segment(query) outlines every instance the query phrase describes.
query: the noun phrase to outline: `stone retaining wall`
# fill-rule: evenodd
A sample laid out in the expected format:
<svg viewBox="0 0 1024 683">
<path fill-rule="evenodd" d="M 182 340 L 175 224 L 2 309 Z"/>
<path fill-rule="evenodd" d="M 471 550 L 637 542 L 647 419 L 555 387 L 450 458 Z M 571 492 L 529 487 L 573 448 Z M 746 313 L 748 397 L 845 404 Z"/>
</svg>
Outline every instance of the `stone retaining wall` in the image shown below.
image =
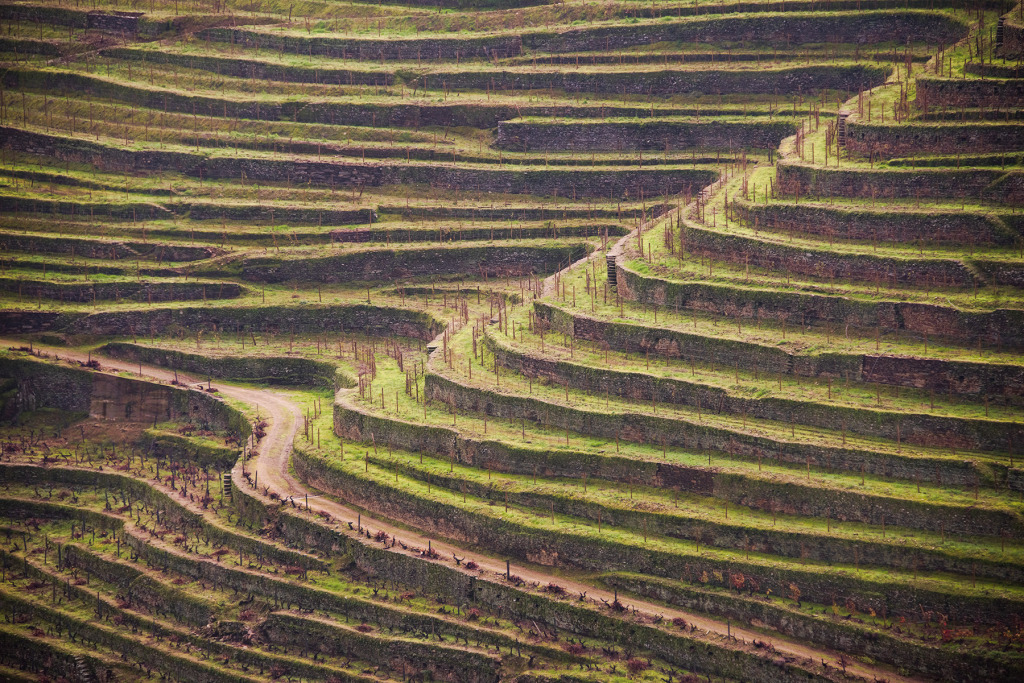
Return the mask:
<svg viewBox="0 0 1024 683">
<path fill-rule="evenodd" d="M 712 358 L 750 370 L 756 368 L 767 373 L 782 373 L 810 377 L 831 377 L 838 380 L 849 376 L 851 380 L 910 387 L 951 394 L 987 395 L 992 399 L 1018 405 L 1024 397 L 1024 368 L 995 360 L 991 363 L 918 358 L 912 355 L 850 354 L 822 352 L 818 353 L 794 354 L 778 347 L 689 333 L 684 330 L 633 323 L 603 321 L 578 312 L 571 312 L 538 300 L 534 305 L 535 314 L 558 331 L 586 340 L 607 345 L 612 349 L 634 353 L 649 353 L 673 359 Z"/>
</svg>

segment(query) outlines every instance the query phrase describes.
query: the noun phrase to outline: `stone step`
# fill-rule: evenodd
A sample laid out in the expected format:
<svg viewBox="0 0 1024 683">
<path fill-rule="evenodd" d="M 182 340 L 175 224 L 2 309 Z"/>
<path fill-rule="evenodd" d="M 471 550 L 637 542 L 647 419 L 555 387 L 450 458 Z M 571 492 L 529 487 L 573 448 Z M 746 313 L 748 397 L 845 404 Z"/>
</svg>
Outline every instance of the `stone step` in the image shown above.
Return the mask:
<svg viewBox="0 0 1024 683">
<path fill-rule="evenodd" d="M 83 655 L 75 655 L 74 659 L 79 681 L 82 683 L 98 683 L 98 679 L 92 667 L 88 662 Z"/>
</svg>

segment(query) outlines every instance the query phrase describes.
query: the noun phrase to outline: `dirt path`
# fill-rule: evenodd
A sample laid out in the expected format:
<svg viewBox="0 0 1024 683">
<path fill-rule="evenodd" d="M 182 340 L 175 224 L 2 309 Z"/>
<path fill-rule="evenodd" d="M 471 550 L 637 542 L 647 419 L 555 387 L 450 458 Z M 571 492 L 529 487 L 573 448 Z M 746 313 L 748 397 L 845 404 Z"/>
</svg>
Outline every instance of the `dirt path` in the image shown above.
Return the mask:
<svg viewBox="0 0 1024 683">
<path fill-rule="evenodd" d="M 300 407 L 285 397 L 270 390 L 241 387 L 218 382 L 216 387 L 223 395 L 258 408 L 261 416 L 269 419 L 267 434 L 260 442 L 259 455 L 247 463 L 248 470 L 257 472 L 260 489 L 264 486 L 286 498 L 292 496 L 298 501 L 308 494 L 311 511 L 325 511 L 343 525 L 347 522 L 355 523 L 361 514 L 363 527 L 384 531 L 412 547 L 426 548 L 429 543 L 445 559 L 454 554 L 476 562 L 487 573 L 505 575 L 505 561 L 380 520 L 332 499 L 310 491 L 288 472 L 289 460 L 302 415 Z M 705 631 L 723 636 L 729 633 L 739 641 L 769 641 L 782 656 L 819 663 L 824 659 L 831 667 L 836 665 L 839 654 L 773 635 L 767 635 L 705 616 L 640 600 L 625 600 L 624 604 L 642 614 L 653 616 L 660 615 L 668 620 L 679 617 Z M 601 598 L 611 604 L 615 596 L 612 592 L 566 577 L 549 574 L 541 568 L 511 562 L 509 571 L 527 581 L 542 584 L 557 583 L 571 593 L 584 593 L 599 606 Z M 890 670 L 853 660 L 847 667 L 847 673 L 869 680 L 879 679 L 907 683 L 920 680 L 900 675 Z M 104 371 L 127 371 L 139 376 L 140 364 L 100 357 Z M 174 371 L 142 364 L 140 378 L 169 381 L 175 377 Z M 40 351 L 84 362 L 88 354 L 68 349 L 35 345 Z M 239 464 L 233 472 L 236 487 L 246 485 Z M 23 345 L 19 341 L 0 339 L 4 347 Z M 178 381 L 197 383 L 179 371 Z M 407 552 L 395 547 L 394 552 Z"/>
</svg>

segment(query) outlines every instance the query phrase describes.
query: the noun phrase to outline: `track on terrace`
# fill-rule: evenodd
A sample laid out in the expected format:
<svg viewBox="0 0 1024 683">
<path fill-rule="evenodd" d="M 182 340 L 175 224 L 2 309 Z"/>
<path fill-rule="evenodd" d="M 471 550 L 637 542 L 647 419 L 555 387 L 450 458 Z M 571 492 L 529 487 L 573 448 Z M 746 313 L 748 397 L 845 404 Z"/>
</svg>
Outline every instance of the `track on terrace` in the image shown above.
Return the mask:
<svg viewBox="0 0 1024 683">
<path fill-rule="evenodd" d="M 506 569 L 505 562 L 443 540 L 423 536 L 405 526 L 399 526 L 346 506 L 314 490 L 309 490 L 289 472 L 289 458 L 302 416 L 300 408 L 287 398 L 270 389 L 257 389 L 218 382 L 216 388 L 226 396 L 259 410 L 261 416 L 270 419 L 266 435 L 259 443 L 259 455 L 246 463 L 250 471 L 259 472 L 258 482 L 285 498 L 309 500 L 309 509 L 327 511 L 340 524 L 362 520 L 362 525 L 371 525 L 411 544 L 426 548 L 428 541 L 443 558 L 456 553 L 476 562 L 485 570 L 503 575 Z M 701 629 L 747 641 L 769 640 L 781 654 L 805 659 L 832 661 L 836 653 L 806 646 L 774 635 L 770 636 L 696 614 L 635 599 L 624 600 L 628 608 L 653 616 L 661 615 L 667 619 L 681 617 Z M 559 575 L 548 574 L 536 567 L 510 563 L 511 570 L 525 580 L 543 583 L 557 583 L 576 593 L 584 593 L 595 602 L 602 598 L 611 603 L 614 593 Z M 899 675 L 891 671 L 867 666 L 859 662 L 847 665 L 848 673 L 867 679 L 884 678 L 893 681 L 909 681 L 921 680 Z M 143 364 L 141 378 L 167 382 L 177 377 L 180 382 L 198 385 L 198 381 L 183 373 Z M 141 366 L 105 357 L 102 363 L 103 370 L 138 373 Z M 83 363 L 88 355 L 72 350 L 36 345 L 39 350 Z M 248 483 L 241 477 L 242 463 L 231 470 L 235 486 L 244 486 Z M 13 345 L 14 340 L 0 340 L 0 344 Z"/>
</svg>

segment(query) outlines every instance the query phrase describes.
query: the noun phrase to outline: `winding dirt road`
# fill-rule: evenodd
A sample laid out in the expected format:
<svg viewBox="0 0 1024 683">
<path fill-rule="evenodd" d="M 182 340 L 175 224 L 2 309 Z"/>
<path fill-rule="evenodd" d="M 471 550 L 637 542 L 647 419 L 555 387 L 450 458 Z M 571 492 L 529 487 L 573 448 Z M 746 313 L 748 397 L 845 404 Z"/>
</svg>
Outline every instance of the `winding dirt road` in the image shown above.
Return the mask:
<svg viewBox="0 0 1024 683">
<path fill-rule="evenodd" d="M 296 436 L 302 416 L 301 408 L 289 399 L 270 390 L 249 388 L 218 382 L 216 388 L 223 395 L 259 408 L 260 415 L 270 422 L 266 435 L 260 442 L 259 455 L 247 462 L 248 471 L 256 472 L 259 488 L 266 487 L 284 498 L 291 497 L 304 502 L 307 494 L 311 511 L 326 511 L 344 527 L 346 522 L 356 523 L 360 515 L 364 527 L 384 531 L 412 547 L 426 548 L 429 543 L 445 559 L 455 554 L 476 562 L 482 570 L 493 575 L 504 575 L 507 566 L 503 560 L 381 520 L 308 489 L 288 472 L 293 440 Z M 749 643 L 754 640 L 771 642 L 780 655 L 801 661 L 824 662 L 837 667 L 838 653 L 810 646 L 774 635 L 767 635 L 705 616 L 640 600 L 629 600 L 625 604 L 636 612 L 669 620 L 679 617 L 705 631 Z M 567 577 L 550 574 L 541 567 L 512 563 L 510 571 L 527 581 L 541 584 L 556 583 L 577 594 L 585 593 L 597 605 L 601 599 L 611 603 L 615 597 L 612 592 Z M 127 372 L 144 379 L 168 382 L 175 378 L 174 370 L 145 365 L 131 362 L 102 357 L 102 371 Z M 847 666 L 846 673 L 868 680 L 885 680 L 904 683 L 923 680 L 902 676 L 890 670 L 853 660 Z M 86 353 L 70 349 L 35 345 L 43 353 L 82 362 L 88 358 Z M 247 486 L 239 463 L 232 472 L 235 486 Z M 21 346 L 24 342 L 8 339 L 0 339 L 4 347 Z M 198 381 L 178 371 L 177 380 L 194 384 Z M 393 552 L 409 552 L 396 547 Z"/>
</svg>

